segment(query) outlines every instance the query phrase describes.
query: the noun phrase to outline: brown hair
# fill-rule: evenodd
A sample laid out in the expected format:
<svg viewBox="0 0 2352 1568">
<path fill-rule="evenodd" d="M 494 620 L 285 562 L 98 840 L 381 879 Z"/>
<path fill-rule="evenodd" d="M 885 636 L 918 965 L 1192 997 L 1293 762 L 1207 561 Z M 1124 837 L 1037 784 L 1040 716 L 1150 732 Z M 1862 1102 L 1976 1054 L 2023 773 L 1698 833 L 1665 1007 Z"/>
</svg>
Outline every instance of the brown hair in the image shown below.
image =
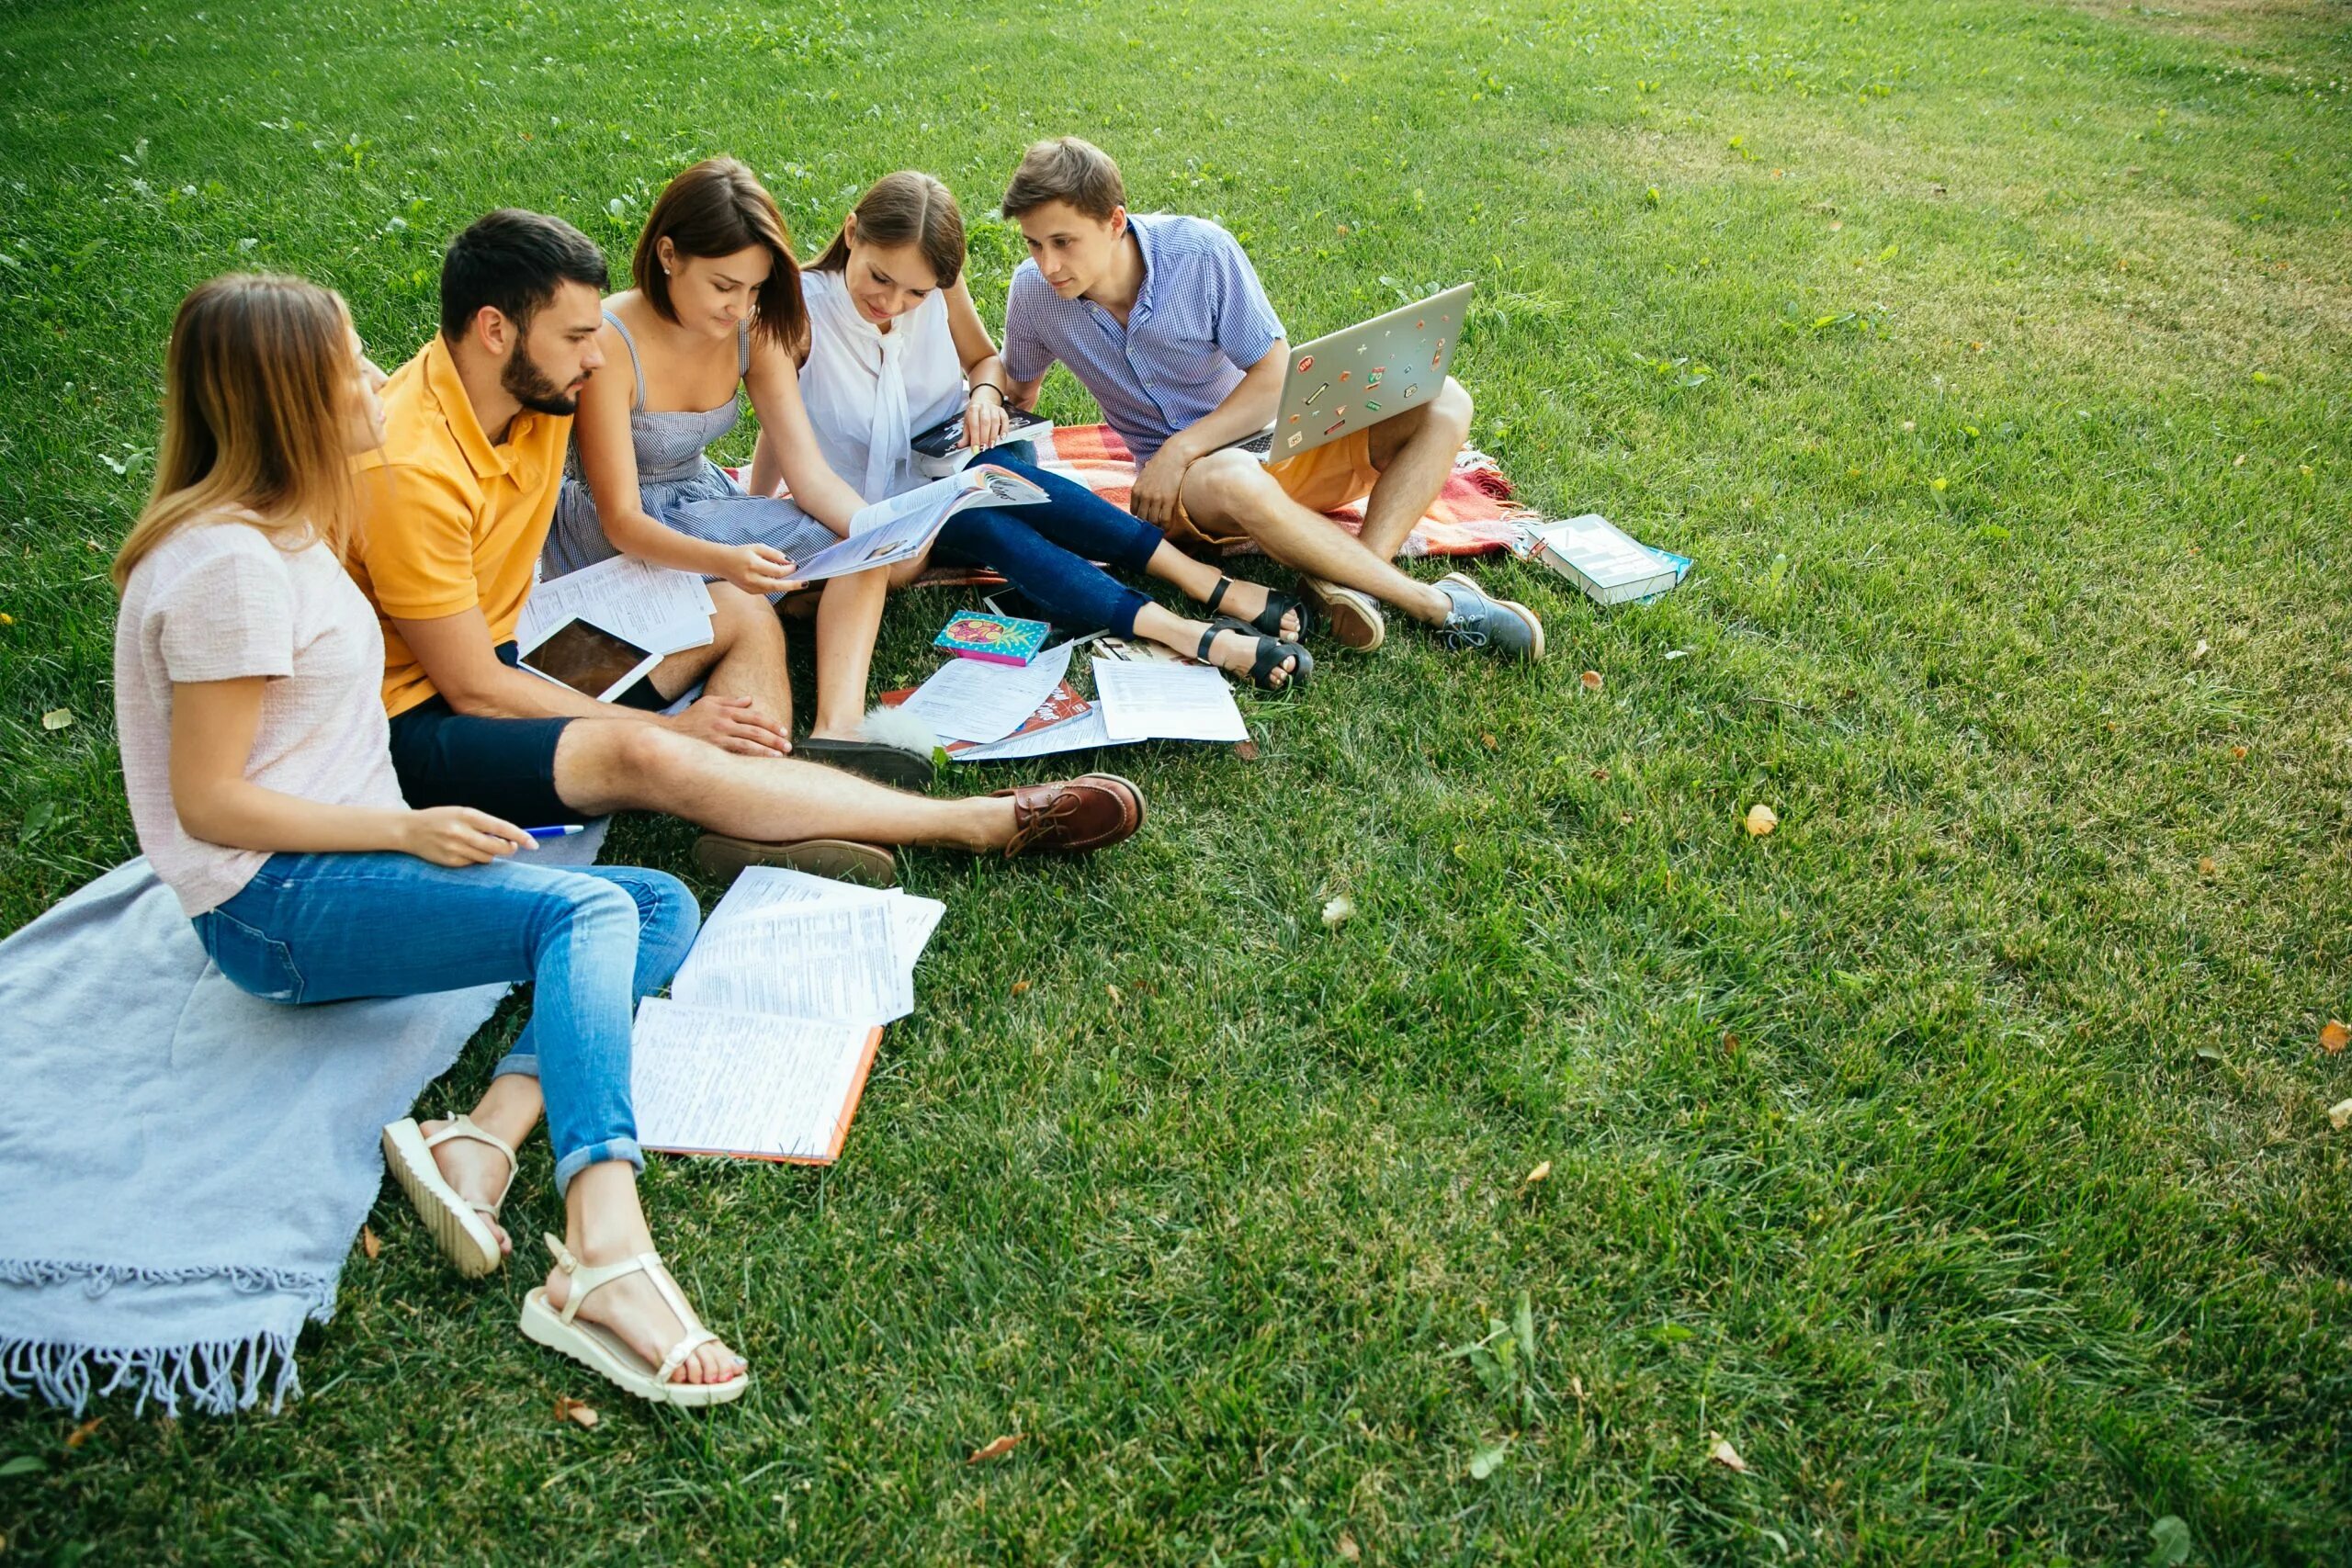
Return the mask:
<svg viewBox="0 0 2352 1568">
<path fill-rule="evenodd" d="M 703 259 L 729 255 L 757 244 L 771 253 L 771 272 L 756 295 L 757 332 L 780 344 L 796 348 L 806 337 L 806 312 L 786 223 L 775 201 L 748 167 L 732 157 L 707 158 L 679 174 L 665 187 L 650 209 L 630 264 L 634 284 L 664 320 L 676 321 L 657 249 L 665 237 L 682 256 Z"/>
<path fill-rule="evenodd" d="M 355 362 L 348 313 L 339 295 L 299 277 L 234 274 L 201 284 L 182 301 L 172 329 L 165 366 L 162 434 L 153 491 L 113 562 L 111 578 L 119 592 L 141 559 L 193 517 L 233 509 L 251 513 L 264 531 L 295 539 L 319 538 L 342 554 L 355 522 L 356 495 L 348 442 L 354 411 Z"/>
<path fill-rule="evenodd" d="M 933 175 L 907 169 L 886 175 L 865 193 L 853 211 L 859 238 L 869 244 L 891 249 L 910 243 L 918 246 L 942 288 L 951 288 L 960 276 L 966 258 L 966 233 L 959 208 L 951 191 Z M 823 254 L 808 265 L 808 271 L 845 271 L 851 250 L 846 223 Z"/>
<path fill-rule="evenodd" d="M 1062 201 L 1089 218 L 1106 221 L 1126 201 L 1123 180 L 1115 162 L 1092 144 L 1074 135 L 1037 141 L 1028 148 L 1000 206 L 1004 217 L 1016 220 L 1047 202 Z"/>
</svg>

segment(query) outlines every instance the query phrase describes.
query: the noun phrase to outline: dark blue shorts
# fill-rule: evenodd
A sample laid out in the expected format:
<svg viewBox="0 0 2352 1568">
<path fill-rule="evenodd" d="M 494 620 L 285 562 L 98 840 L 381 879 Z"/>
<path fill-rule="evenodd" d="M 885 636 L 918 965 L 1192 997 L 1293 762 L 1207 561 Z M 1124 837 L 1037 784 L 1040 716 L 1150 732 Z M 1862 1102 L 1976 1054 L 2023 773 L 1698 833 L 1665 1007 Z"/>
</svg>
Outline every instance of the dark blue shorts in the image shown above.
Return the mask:
<svg viewBox="0 0 2352 1568">
<path fill-rule="evenodd" d="M 465 805 L 526 829 L 577 821 L 578 814 L 563 803 L 555 788 L 555 753 L 569 717 L 504 718 L 460 715 L 439 694 L 390 719 L 390 752 L 403 797 L 412 808 Z M 641 680 L 615 700 L 616 705 L 656 712 L 667 705 L 649 680 Z M 519 662 L 515 644 L 507 641 L 495 648 L 497 657 L 511 668 Z"/>
</svg>

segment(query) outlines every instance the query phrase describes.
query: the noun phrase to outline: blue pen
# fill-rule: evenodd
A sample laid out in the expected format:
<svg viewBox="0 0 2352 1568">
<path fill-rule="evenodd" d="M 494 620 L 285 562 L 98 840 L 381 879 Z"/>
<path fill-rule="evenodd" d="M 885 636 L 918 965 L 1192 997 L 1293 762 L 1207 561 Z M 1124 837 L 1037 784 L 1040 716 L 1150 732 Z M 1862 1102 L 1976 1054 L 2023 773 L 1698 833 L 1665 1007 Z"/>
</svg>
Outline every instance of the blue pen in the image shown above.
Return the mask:
<svg viewBox="0 0 2352 1568">
<path fill-rule="evenodd" d="M 529 836 L 537 840 L 548 840 L 576 835 L 585 830 L 582 824 L 564 824 L 550 826 L 531 828 L 525 829 Z"/>
</svg>

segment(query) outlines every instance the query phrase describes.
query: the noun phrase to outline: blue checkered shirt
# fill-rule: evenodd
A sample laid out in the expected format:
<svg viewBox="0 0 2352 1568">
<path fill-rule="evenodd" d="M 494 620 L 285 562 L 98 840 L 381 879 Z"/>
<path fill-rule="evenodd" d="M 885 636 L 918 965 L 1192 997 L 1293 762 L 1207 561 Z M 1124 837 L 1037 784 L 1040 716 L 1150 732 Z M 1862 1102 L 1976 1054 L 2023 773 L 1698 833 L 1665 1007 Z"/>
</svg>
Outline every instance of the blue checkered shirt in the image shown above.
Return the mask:
<svg viewBox="0 0 2352 1568">
<path fill-rule="evenodd" d="M 1211 220 L 1184 216 L 1129 215 L 1146 270 L 1126 325 L 1091 299 L 1063 299 L 1043 278 L 1034 260 L 1022 263 L 1012 278 L 1007 311 L 1003 361 L 1014 380 L 1034 381 L 1057 359 L 1069 367 L 1142 465 L 1172 434 L 1212 412 L 1284 333 L 1245 253 L 1231 234 Z"/>
</svg>

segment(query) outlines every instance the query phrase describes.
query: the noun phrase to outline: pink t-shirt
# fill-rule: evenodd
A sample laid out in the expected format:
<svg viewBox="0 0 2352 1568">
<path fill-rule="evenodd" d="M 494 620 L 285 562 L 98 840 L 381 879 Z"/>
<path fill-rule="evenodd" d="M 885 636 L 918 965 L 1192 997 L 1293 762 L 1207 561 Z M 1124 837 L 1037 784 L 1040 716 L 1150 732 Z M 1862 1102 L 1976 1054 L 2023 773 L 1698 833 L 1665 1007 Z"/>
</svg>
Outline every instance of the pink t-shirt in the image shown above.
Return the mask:
<svg viewBox="0 0 2352 1568">
<path fill-rule="evenodd" d="M 206 518 L 184 525 L 140 562 L 128 580 L 118 616 L 114 659 L 118 737 L 133 822 L 141 851 L 192 919 L 239 893 L 269 855 L 265 852 L 232 849 L 197 839 L 185 829 L 173 805 L 168 780 L 173 684 L 265 676 L 260 723 L 244 773 L 251 782 L 277 792 L 326 804 L 389 807 L 404 805 L 390 759 L 387 720 L 379 694 L 385 653 L 376 615 L 333 552 L 320 542 L 283 550 L 261 529 L 232 518 Z"/>
</svg>

